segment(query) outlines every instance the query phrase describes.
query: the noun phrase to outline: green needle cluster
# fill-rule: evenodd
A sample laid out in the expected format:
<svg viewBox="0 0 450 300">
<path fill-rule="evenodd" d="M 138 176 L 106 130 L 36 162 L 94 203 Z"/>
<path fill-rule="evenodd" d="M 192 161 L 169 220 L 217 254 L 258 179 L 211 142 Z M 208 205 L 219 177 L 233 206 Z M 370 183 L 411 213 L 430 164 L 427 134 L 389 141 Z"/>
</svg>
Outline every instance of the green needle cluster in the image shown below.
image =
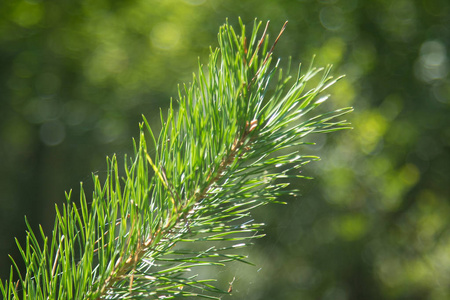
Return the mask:
<svg viewBox="0 0 450 300">
<path fill-rule="evenodd" d="M 247 260 L 237 249 L 251 244 L 252 239 L 261 237 L 262 224 L 254 222 L 249 215 L 252 209 L 296 192 L 288 187 L 287 177 L 301 177 L 297 169 L 317 157 L 300 155 L 297 146 L 303 144 L 305 135 L 328 132 L 348 128 L 346 121 L 335 121 L 337 117 L 349 112 L 351 108 L 340 109 L 326 114 L 312 115 L 312 111 L 329 97 L 322 92 L 339 80 L 330 76 L 330 67 L 322 69 L 310 66 L 304 73 L 300 67 L 296 79 L 284 75 L 277 62 L 273 64 L 273 50 L 284 30 L 284 26 L 276 40 L 270 44 L 265 30 L 261 33 L 262 23 L 256 21 L 250 35 L 246 37 L 245 26 L 241 23 L 241 35 L 237 35 L 233 28 L 227 24 L 220 28 L 218 36 L 219 48 L 211 51 L 207 66 L 201 65 L 191 84 L 180 87 L 178 99 L 165 115 L 161 114 L 162 129 L 159 135 L 155 135 L 145 117 L 140 125 L 140 138 L 134 145 L 134 157 L 124 159 L 124 177 L 119 176 L 117 157 L 107 158 L 108 174 L 104 181 L 95 175 L 92 197 L 88 197 L 82 186 L 79 205 L 72 201 L 70 193 L 66 194 L 67 204 L 56 208 L 57 216 L 51 236 L 46 236 L 43 231 L 35 233 L 29 228 L 25 245 L 18 245 L 28 269 L 21 273 L 14 260 L 10 279 L 0 283 L 0 290 L 4 299 L 166 299 L 178 297 L 199 297 L 218 299 L 222 294 L 231 292 L 231 288 L 223 290 L 214 285 L 215 279 L 196 275 L 202 267 L 221 266 L 229 262 Z M 144 134 L 148 137 L 155 151 L 149 152 Z"/>
</svg>

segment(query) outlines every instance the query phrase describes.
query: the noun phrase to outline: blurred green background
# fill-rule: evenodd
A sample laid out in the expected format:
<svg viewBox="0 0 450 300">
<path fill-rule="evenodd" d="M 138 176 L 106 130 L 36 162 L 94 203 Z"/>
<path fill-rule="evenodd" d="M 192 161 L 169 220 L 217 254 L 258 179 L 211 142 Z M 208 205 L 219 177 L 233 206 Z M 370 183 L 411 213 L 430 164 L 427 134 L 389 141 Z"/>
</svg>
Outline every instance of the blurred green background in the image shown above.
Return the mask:
<svg viewBox="0 0 450 300">
<path fill-rule="evenodd" d="M 347 74 L 333 89 L 329 107 L 355 106 L 355 112 L 347 117 L 353 124 L 355 130 L 311 137 L 317 144 L 301 150 L 322 156 L 322 161 L 310 164 L 303 172 L 316 179 L 293 183 L 302 190 L 302 197 L 289 200 L 289 205 L 272 205 L 258 210 L 255 215 L 258 221 L 267 221 L 267 236 L 247 251 L 256 267 L 240 266 L 225 268 L 220 275 L 225 285 L 235 276 L 233 299 L 450 299 L 450 80 L 449 76 L 450 4 L 449 0 L 316 0 L 283 1 L 155 0 L 116 1 L 111 0 L 49 1 L 0 1 L 0 277 L 6 279 L 10 269 L 9 253 L 18 260 L 14 237 L 23 243 L 25 227 L 23 216 L 27 215 L 33 228 L 40 224 L 50 233 L 54 219 L 54 204 L 64 201 L 64 191 L 73 188 L 76 196 L 81 179 L 89 188 L 91 172 L 105 173 L 105 155 L 132 153 L 131 138 L 138 135 L 138 124 L 143 113 L 156 125 L 159 121 L 159 108 L 167 108 L 170 97 L 176 97 L 177 84 L 190 81 L 199 59 L 206 62 L 209 46 L 217 46 L 216 37 L 219 27 L 228 17 L 230 24 L 237 25 L 239 15 L 250 28 L 256 16 L 261 21 L 271 20 L 270 36 L 275 37 L 286 19 L 290 22 L 274 53 L 285 61 L 292 55 L 293 62 L 309 64 L 314 53 L 317 65 L 335 64 L 334 75 Z"/>
</svg>

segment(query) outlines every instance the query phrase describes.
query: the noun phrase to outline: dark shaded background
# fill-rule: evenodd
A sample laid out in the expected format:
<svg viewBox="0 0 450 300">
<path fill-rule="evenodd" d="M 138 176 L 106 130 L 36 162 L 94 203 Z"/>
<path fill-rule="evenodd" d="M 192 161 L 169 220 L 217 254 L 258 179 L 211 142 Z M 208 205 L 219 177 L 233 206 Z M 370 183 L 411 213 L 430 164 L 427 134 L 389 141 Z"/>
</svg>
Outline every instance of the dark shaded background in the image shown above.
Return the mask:
<svg viewBox="0 0 450 300">
<path fill-rule="evenodd" d="M 209 45 L 216 46 L 216 33 L 227 17 L 235 26 L 239 15 L 249 27 L 256 17 L 263 21 L 271 20 L 270 35 L 275 37 L 285 20 L 289 20 L 288 27 L 277 47 L 276 55 L 286 60 L 291 54 L 294 62 L 310 63 L 313 54 L 317 54 L 316 65 L 335 64 L 334 73 L 348 76 L 332 89 L 331 107 L 355 106 L 355 112 L 349 117 L 355 130 L 315 137 L 316 145 L 303 150 L 320 155 L 324 159 L 308 166 L 303 173 L 317 177 L 312 181 L 294 182 L 304 193 L 299 199 L 289 199 L 289 205 L 273 205 L 257 211 L 256 219 L 268 221 L 267 236 L 248 251 L 256 267 L 241 266 L 226 268 L 221 276 L 229 281 L 236 275 L 233 291 L 234 299 L 450 299 L 450 81 L 449 77 L 450 3 L 446 0 L 413 0 L 229 1 L 210 0 L 158 1 L 141 0 L 129 1 L 98 0 L 62 1 L 18 1 L 0 1 L 0 277 L 6 279 L 10 265 L 7 254 L 19 259 L 13 237 L 23 242 L 25 227 L 23 216 L 27 215 L 33 229 L 40 224 L 50 233 L 54 219 L 54 204 L 64 201 L 64 191 L 73 188 L 76 195 L 81 180 L 89 186 L 91 172 L 104 173 L 106 155 L 131 153 L 131 137 L 138 135 L 138 124 L 143 113 L 156 125 L 159 121 L 159 108 L 166 108 L 171 97 L 175 97 L 177 84 L 190 81 L 199 56 L 206 62 Z"/>
</svg>

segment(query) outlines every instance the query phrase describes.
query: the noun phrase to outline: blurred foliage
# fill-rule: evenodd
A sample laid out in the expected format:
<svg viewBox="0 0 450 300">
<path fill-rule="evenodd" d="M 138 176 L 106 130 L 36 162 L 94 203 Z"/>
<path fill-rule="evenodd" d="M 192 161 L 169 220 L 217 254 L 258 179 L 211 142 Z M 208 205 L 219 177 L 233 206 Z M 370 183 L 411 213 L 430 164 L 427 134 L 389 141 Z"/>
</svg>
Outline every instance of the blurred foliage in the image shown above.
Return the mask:
<svg viewBox="0 0 450 300">
<path fill-rule="evenodd" d="M 294 53 L 293 62 L 309 63 L 316 53 L 316 65 L 335 64 L 334 73 L 348 76 L 333 88 L 332 107 L 354 105 L 355 111 L 351 117 L 355 130 L 331 136 L 317 137 L 316 145 L 303 148 L 303 152 L 318 151 L 324 160 L 308 166 L 303 172 L 317 178 L 312 181 L 295 182 L 304 193 L 300 199 L 289 199 L 289 205 L 272 206 L 259 210 L 256 218 L 268 220 L 267 237 L 251 250 L 251 259 L 258 267 L 239 267 L 223 274 L 224 281 L 236 277 L 233 286 L 234 299 L 445 299 L 450 297 L 450 185 L 450 80 L 449 76 L 450 4 L 447 0 L 378 0 L 220 1 L 216 0 L 116 1 L 109 0 L 55 1 L 0 1 L 0 274 L 3 278 L 9 271 L 8 252 L 17 258 L 13 237 L 24 239 L 24 213 L 35 227 L 41 223 L 47 231 L 54 220 L 54 204 L 64 200 L 63 191 L 72 188 L 76 191 L 79 181 L 89 182 L 90 171 L 105 172 L 104 156 L 115 151 L 119 154 L 131 152 L 131 137 L 137 135 L 142 112 L 157 127 L 160 106 L 164 109 L 175 94 L 177 83 L 188 82 L 200 56 L 205 60 L 209 45 L 216 46 L 216 31 L 228 16 L 230 24 L 236 24 L 238 15 L 249 25 L 256 18 L 271 21 L 270 35 L 276 35 L 285 20 L 289 20 L 288 28 L 277 46 L 276 55 L 287 61 L 287 56 Z"/>
</svg>

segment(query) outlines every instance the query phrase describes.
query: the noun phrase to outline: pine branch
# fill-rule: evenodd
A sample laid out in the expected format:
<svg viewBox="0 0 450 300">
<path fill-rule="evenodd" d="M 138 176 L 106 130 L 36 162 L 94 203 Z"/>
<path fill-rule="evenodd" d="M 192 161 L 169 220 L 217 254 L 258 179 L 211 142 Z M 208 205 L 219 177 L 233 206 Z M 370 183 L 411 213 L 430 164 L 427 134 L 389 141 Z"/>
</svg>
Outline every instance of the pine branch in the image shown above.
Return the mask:
<svg viewBox="0 0 450 300">
<path fill-rule="evenodd" d="M 56 208 L 57 216 L 51 237 L 47 237 L 41 229 L 37 237 L 29 225 L 25 247 L 17 243 L 27 268 L 23 277 L 14 260 L 10 278 L 0 284 L 3 299 L 166 299 L 183 296 L 216 299 L 223 293 L 231 293 L 232 289 L 222 290 L 212 283 L 216 280 L 195 275 L 200 267 L 221 266 L 232 261 L 246 262 L 246 257 L 235 252 L 250 244 L 252 239 L 264 236 L 260 232 L 263 225 L 251 219 L 250 212 L 256 207 L 277 201 L 280 197 L 296 193 L 283 180 L 290 177 L 301 177 L 295 170 L 317 157 L 300 155 L 296 148 L 309 133 L 323 133 L 348 128 L 347 122 L 335 120 L 352 109 L 348 108 L 309 117 L 305 116 L 329 97 L 320 95 L 338 80 L 330 76 L 330 68 L 318 69 L 311 66 L 303 75 L 299 67 L 298 76 L 290 85 L 292 77 L 284 77 L 278 61 L 271 69 L 273 51 L 287 24 L 269 49 L 267 32 L 268 22 L 260 39 L 257 35 L 262 23 L 256 21 L 248 41 L 245 35 L 245 26 L 241 23 L 241 36 L 237 35 L 232 27 L 226 24 L 219 31 L 219 49 L 212 50 L 206 68 L 201 65 L 191 84 L 180 88 L 176 111 L 171 104 L 166 117 L 161 116 L 162 128 L 158 138 L 154 134 L 144 116 L 141 126 L 139 143 L 134 143 L 134 155 L 132 159 L 125 157 L 124 166 L 125 176 L 120 178 L 116 156 L 107 159 L 108 176 L 102 184 L 98 176 L 94 176 L 94 189 L 90 205 L 82 185 L 79 206 L 71 200 L 71 193 L 66 194 L 67 204 Z M 152 158 L 148 151 L 144 131 L 149 135 L 156 150 Z M 315 82 L 312 88 L 306 88 L 309 81 Z M 16 282 L 12 281 L 15 273 L 20 279 Z M 273 78 L 278 72 L 278 80 L 273 83 Z"/>
</svg>

